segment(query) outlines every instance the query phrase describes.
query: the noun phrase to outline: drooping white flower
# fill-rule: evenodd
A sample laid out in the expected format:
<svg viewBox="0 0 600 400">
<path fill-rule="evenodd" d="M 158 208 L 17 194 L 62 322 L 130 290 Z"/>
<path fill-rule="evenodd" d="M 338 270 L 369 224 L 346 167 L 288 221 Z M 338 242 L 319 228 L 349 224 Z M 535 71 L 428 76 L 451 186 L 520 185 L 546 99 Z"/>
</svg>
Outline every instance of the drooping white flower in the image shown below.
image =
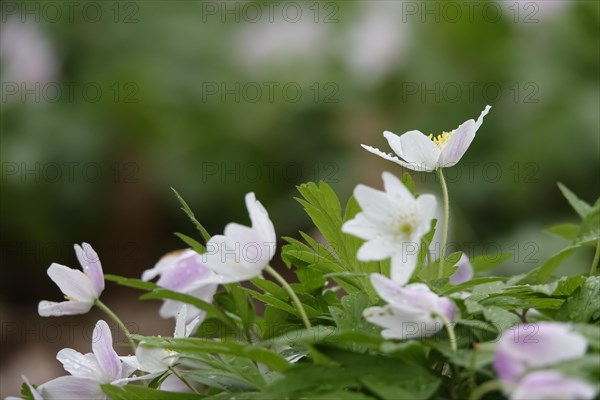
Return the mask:
<svg viewBox="0 0 600 400">
<path fill-rule="evenodd" d="M 408 282 L 416 266 L 419 246 L 422 236 L 430 230 L 430 224 L 436 209 L 436 200 L 433 195 L 425 194 L 416 199 L 397 177 L 385 171 L 383 177 L 385 192 L 380 191 L 363 185 L 358 185 L 354 191 L 354 195 L 362 210 L 354 218 L 343 225 L 342 231 L 366 240 L 357 253 L 357 258 L 362 261 L 384 260 L 391 257 L 391 279 L 400 284 L 404 284 Z"/>
<path fill-rule="evenodd" d="M 147 345 L 142 340 L 139 344 L 136 350 L 136 357 L 140 370 L 148 372 L 151 374 L 136 379 L 147 379 L 161 374 L 168 370 L 177 360 L 178 354 L 175 352 L 160 348 L 152 347 Z M 187 317 L 188 305 L 183 304 L 177 316 L 174 334 L 174 338 L 179 338 L 188 337 L 194 333 L 201 321 L 199 316 L 195 317 L 191 322 L 187 323 Z"/>
<path fill-rule="evenodd" d="M 206 265 L 214 271 L 219 277 L 219 283 L 229 283 L 249 280 L 261 275 L 263 269 L 267 266 L 274 255 L 276 243 L 276 237 L 274 227 L 265 209 L 260 202 L 256 200 L 254 193 L 249 193 L 244 197 L 252 224 L 252 228 L 235 223 L 230 223 L 225 227 L 223 235 L 215 235 L 207 243 L 207 252 L 202 255 Z"/>
<path fill-rule="evenodd" d="M 162 257 L 154 267 L 143 272 L 142 279 L 148 281 L 160 275 L 156 284 L 169 290 L 187 294 L 198 298 L 206 302 L 210 303 L 216 291 L 218 285 L 215 281 L 215 274 L 202 261 L 202 256 L 190 248 L 185 250 L 173 252 Z M 165 300 L 159 311 L 161 317 L 165 318 L 176 317 L 179 313 L 183 303 L 172 300 Z M 186 313 L 188 322 L 199 316 L 201 322 L 205 316 L 206 312 L 193 306 L 190 306 Z"/>
<path fill-rule="evenodd" d="M 549 370 L 533 371 L 521 379 L 518 383 L 510 395 L 510 400 L 529 400 L 533 399 L 556 400 L 574 399 L 577 400 L 590 400 L 594 398 L 597 392 L 597 388 L 588 382 L 577 378 L 568 377 L 557 371 Z"/>
<path fill-rule="evenodd" d="M 417 130 L 409 131 L 400 136 L 388 131 L 384 131 L 384 135 L 397 157 L 367 145 L 362 145 L 366 150 L 383 158 L 415 171 L 433 171 L 439 168 L 450 167 L 458 163 L 470 145 L 483 121 L 484 116 L 489 112 L 491 106 L 487 105 L 476 121 L 472 119 L 468 120 L 452 131 L 443 133 L 435 138 L 432 134 L 428 136 Z"/>
<path fill-rule="evenodd" d="M 493 366 L 501 380 L 511 383 L 516 382 L 528 369 L 547 366 L 564 361 L 581 357 L 586 353 L 587 341 L 582 335 L 573 331 L 569 324 L 554 322 L 539 322 L 534 324 L 524 324 L 518 325 L 507 331 L 502 335 L 497 344 Z"/>
<path fill-rule="evenodd" d="M 383 327 L 382 336 L 387 339 L 406 339 L 428 337 L 436 333 L 444 327 L 444 322 L 436 315 L 442 315 L 449 321 L 453 318 L 455 307 L 451 300 L 445 297 L 441 297 L 431 291 L 427 285 L 420 283 L 416 283 L 403 286 L 379 274 L 371 274 L 371 282 L 376 292 L 387 304 L 382 307 L 371 307 L 364 310 L 363 315 L 369 322 Z"/>
<path fill-rule="evenodd" d="M 472 279 L 474 274 L 474 270 L 473 266 L 470 262 L 469 257 L 463 252 L 460 259 L 456 264 L 458 268 L 450 278 L 450 282 L 454 285 L 458 285 L 466 282 Z"/>
<path fill-rule="evenodd" d="M 64 294 L 67 301 L 61 302 L 41 301 L 38 306 L 38 312 L 40 316 L 54 316 L 83 314 L 88 312 L 99 297 L 104 289 L 105 284 L 102 267 L 97 254 L 89 244 L 83 242 L 82 246 L 76 245 L 74 246 L 77 257 L 83 271 L 72 269 L 60 264 L 54 263 L 48 268 L 47 273 Z"/>
<path fill-rule="evenodd" d="M 126 378 L 136 369 L 121 359 L 114 350 L 112 346 L 112 335 L 108 324 L 100 319 L 96 324 L 93 333 L 92 353 L 82 354 L 73 349 L 65 348 L 57 353 L 57 359 L 62 363 L 65 370 L 72 375 L 56 378 L 37 387 L 43 398 L 48 400 L 59 399 L 63 400 L 100 399 L 108 398 L 101 389 L 102 384 L 122 385 L 126 383 Z"/>
</svg>

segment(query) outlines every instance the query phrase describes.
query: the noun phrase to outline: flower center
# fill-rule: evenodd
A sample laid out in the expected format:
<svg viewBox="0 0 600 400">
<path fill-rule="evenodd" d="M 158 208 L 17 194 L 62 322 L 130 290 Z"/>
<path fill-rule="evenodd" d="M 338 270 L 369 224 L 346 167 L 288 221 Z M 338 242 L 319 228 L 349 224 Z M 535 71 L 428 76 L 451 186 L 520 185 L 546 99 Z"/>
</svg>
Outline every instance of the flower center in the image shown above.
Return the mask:
<svg viewBox="0 0 600 400">
<path fill-rule="evenodd" d="M 438 135 L 435 137 L 433 137 L 433 134 L 428 135 L 428 138 L 433 141 L 440 150 L 442 150 L 452 136 L 453 132 L 442 132 L 442 134 Z"/>
</svg>

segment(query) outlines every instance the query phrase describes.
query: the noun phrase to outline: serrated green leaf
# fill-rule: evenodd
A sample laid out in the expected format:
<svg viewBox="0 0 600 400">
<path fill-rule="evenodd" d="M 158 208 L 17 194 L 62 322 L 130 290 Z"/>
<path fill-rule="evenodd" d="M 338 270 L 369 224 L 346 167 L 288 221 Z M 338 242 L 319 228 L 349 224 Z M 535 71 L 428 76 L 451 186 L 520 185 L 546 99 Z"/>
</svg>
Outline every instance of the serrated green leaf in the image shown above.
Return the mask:
<svg viewBox="0 0 600 400">
<path fill-rule="evenodd" d="M 415 193 L 415 186 L 414 182 L 410 173 L 406 172 L 404 172 L 401 178 L 401 181 L 404 185 L 413 195 L 414 197 Z"/>
<path fill-rule="evenodd" d="M 105 394 L 109 396 L 113 400 L 195 400 L 204 398 L 205 396 L 192 393 L 168 392 L 141 386 L 130 385 L 124 386 L 116 386 L 104 384 L 101 387 Z"/>
<path fill-rule="evenodd" d="M 590 242 L 597 242 L 600 238 L 600 200 L 598 200 L 585 217 L 581 225 L 580 230 L 577 235 L 575 239 L 575 244 L 582 244 Z"/>
<path fill-rule="evenodd" d="M 153 282 L 143 281 L 139 279 L 131 278 L 127 278 L 117 275 L 109 274 L 105 274 L 103 279 L 114 282 L 122 286 L 130 287 L 132 288 L 150 291 L 161 288 Z"/>
<path fill-rule="evenodd" d="M 185 201 L 173 187 L 171 189 L 175 195 L 181 206 L 181 208 L 192 222 L 196 228 L 200 233 L 205 241 L 210 240 L 211 236 L 208 232 L 203 226 L 196 218 L 192 210 Z"/>
<path fill-rule="evenodd" d="M 480 273 L 497 267 L 510 258 L 514 254 L 510 253 L 500 253 L 493 256 L 487 255 L 482 255 L 473 257 L 470 261 L 476 273 Z"/>
<path fill-rule="evenodd" d="M 192 249 L 198 253 L 199 254 L 203 254 L 207 251 L 206 250 L 205 246 L 198 242 L 194 239 L 184 234 L 177 232 L 173 233 Z"/>
<path fill-rule="evenodd" d="M 566 240 L 570 242 L 573 242 L 579 233 L 580 227 L 579 225 L 571 223 L 563 223 L 559 224 L 544 229 L 544 233 L 545 232 L 553 236 L 561 238 Z"/>
<path fill-rule="evenodd" d="M 563 305 L 556 315 L 557 320 L 586 323 L 600 320 L 600 277 L 594 276 L 588 277 L 585 283 L 579 287 Z"/>
<path fill-rule="evenodd" d="M 510 283 L 515 284 L 530 282 L 535 283 L 542 283 L 549 278 L 556 268 L 581 245 L 573 245 L 562 250 L 553 256 L 540 266 L 533 269 L 517 280 L 514 280 Z"/>
<path fill-rule="evenodd" d="M 456 252 L 449 255 L 445 258 L 444 267 L 442 278 L 448 278 L 454 274 L 457 268 L 456 263 L 461 259 L 462 252 Z M 427 266 L 417 273 L 417 275 L 422 281 L 426 282 L 430 282 L 438 278 L 439 260 L 438 259 Z"/>
<path fill-rule="evenodd" d="M 559 189 L 572 207 L 579 215 L 583 219 L 587 215 L 591 208 L 589 204 L 584 201 L 580 199 L 570 190 L 566 186 L 559 182 L 558 183 Z"/>
</svg>

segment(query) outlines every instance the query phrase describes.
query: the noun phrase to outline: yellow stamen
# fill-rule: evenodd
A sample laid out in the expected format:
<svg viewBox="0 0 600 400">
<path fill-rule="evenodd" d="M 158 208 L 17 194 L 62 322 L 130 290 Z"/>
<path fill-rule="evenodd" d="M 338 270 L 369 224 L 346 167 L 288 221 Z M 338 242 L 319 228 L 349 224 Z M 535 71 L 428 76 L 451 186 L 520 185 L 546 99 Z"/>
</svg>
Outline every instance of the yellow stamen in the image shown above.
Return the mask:
<svg viewBox="0 0 600 400">
<path fill-rule="evenodd" d="M 428 138 L 433 141 L 440 150 L 445 146 L 452 136 L 453 132 L 446 132 L 444 131 L 443 133 L 433 138 L 433 134 L 428 135 Z"/>
</svg>

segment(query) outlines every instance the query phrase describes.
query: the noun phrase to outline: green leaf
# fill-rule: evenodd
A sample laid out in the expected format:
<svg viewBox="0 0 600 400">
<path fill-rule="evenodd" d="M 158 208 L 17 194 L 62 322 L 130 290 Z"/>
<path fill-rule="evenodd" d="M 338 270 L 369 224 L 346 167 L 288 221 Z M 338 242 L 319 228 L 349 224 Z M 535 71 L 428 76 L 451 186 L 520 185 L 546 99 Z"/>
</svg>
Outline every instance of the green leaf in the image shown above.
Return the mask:
<svg viewBox="0 0 600 400">
<path fill-rule="evenodd" d="M 105 274 L 103 279 L 114 282 L 122 286 L 130 287 L 132 288 L 150 291 L 160 288 L 159 286 L 152 282 L 143 281 L 139 279 L 131 278 L 126 278 L 121 276 L 110 274 Z"/>
<path fill-rule="evenodd" d="M 107 384 L 103 384 L 101 387 L 105 394 L 109 396 L 113 400 L 197 400 L 205 397 L 205 396 L 192 393 L 168 392 L 140 386 L 129 385 L 125 386 L 115 386 Z"/>
<path fill-rule="evenodd" d="M 233 320 L 217 307 L 196 297 L 187 294 L 176 292 L 161 288 L 159 288 L 140 296 L 140 300 L 163 299 L 173 300 L 192 305 L 207 312 L 206 318 L 214 318 L 218 319 L 231 327 L 235 326 Z"/>
<path fill-rule="evenodd" d="M 282 370 L 290 366 L 289 362 L 283 357 L 276 353 L 261 347 L 234 341 L 226 341 L 208 340 L 200 338 L 170 338 L 148 337 L 133 335 L 134 337 L 145 341 L 148 346 L 167 349 L 178 352 L 187 357 L 201 356 L 206 353 L 217 354 L 224 354 L 248 358 L 261 363 L 271 368 L 276 371 Z"/>
<path fill-rule="evenodd" d="M 549 234 L 566 240 L 570 242 L 573 242 L 579 233 L 580 227 L 579 225 L 571 223 L 564 223 L 562 224 L 554 225 L 545 229 L 544 232 Z"/>
<path fill-rule="evenodd" d="M 587 215 L 591 208 L 591 206 L 584 201 L 580 199 L 571 191 L 564 185 L 562 183 L 558 182 L 559 189 L 572 207 L 579 215 L 583 219 Z"/>
<path fill-rule="evenodd" d="M 441 293 L 445 295 L 453 293 L 462 292 L 472 287 L 491 282 L 502 281 L 506 279 L 502 277 L 481 277 L 479 278 L 475 278 L 461 284 L 455 286 L 450 284 L 442 288 Z"/>
<path fill-rule="evenodd" d="M 600 319 L 600 276 L 587 277 L 586 282 L 577 289 L 567 300 L 559 310 L 555 317 L 559 320 L 584 323 L 596 321 Z"/>
<path fill-rule="evenodd" d="M 173 233 L 179 238 L 186 244 L 195 251 L 199 254 L 202 254 L 206 252 L 206 250 L 205 246 L 198 242 L 194 239 L 184 234 L 177 232 Z"/>
<path fill-rule="evenodd" d="M 574 243 L 581 244 L 589 242 L 594 242 L 600 239 L 600 198 L 591 209 L 585 217 L 583 221 L 579 232 Z"/>
<path fill-rule="evenodd" d="M 462 252 L 456 252 L 449 255 L 445 258 L 444 267 L 442 278 L 448 278 L 454 274 L 457 268 L 456 263 L 461 259 Z M 433 280 L 438 278 L 439 259 L 426 266 L 418 273 L 418 277 L 425 282 L 430 282 Z"/>
<path fill-rule="evenodd" d="M 537 283 L 542 283 L 549 278 L 556 268 L 581 245 L 573 245 L 562 250 L 553 256 L 540 266 L 533 269 L 522 277 L 512 283 L 514 284 L 530 282 Z"/>
<path fill-rule="evenodd" d="M 181 204 L 181 208 L 192 222 L 200 233 L 205 241 L 210 240 L 211 236 L 198 220 L 196 218 L 193 212 L 185 201 L 174 188 L 171 188 L 180 204 Z"/>
<path fill-rule="evenodd" d="M 406 172 L 404 172 L 402 176 L 401 180 L 404 185 L 413 195 L 414 197 L 415 193 L 415 187 L 414 182 L 410 173 Z"/>
<path fill-rule="evenodd" d="M 430 223 L 430 230 L 421 238 L 420 245 L 417 258 L 417 268 L 423 265 L 426 259 L 428 259 L 429 253 L 429 247 L 432 241 L 436 231 L 437 219 L 432 219 Z"/>
</svg>

